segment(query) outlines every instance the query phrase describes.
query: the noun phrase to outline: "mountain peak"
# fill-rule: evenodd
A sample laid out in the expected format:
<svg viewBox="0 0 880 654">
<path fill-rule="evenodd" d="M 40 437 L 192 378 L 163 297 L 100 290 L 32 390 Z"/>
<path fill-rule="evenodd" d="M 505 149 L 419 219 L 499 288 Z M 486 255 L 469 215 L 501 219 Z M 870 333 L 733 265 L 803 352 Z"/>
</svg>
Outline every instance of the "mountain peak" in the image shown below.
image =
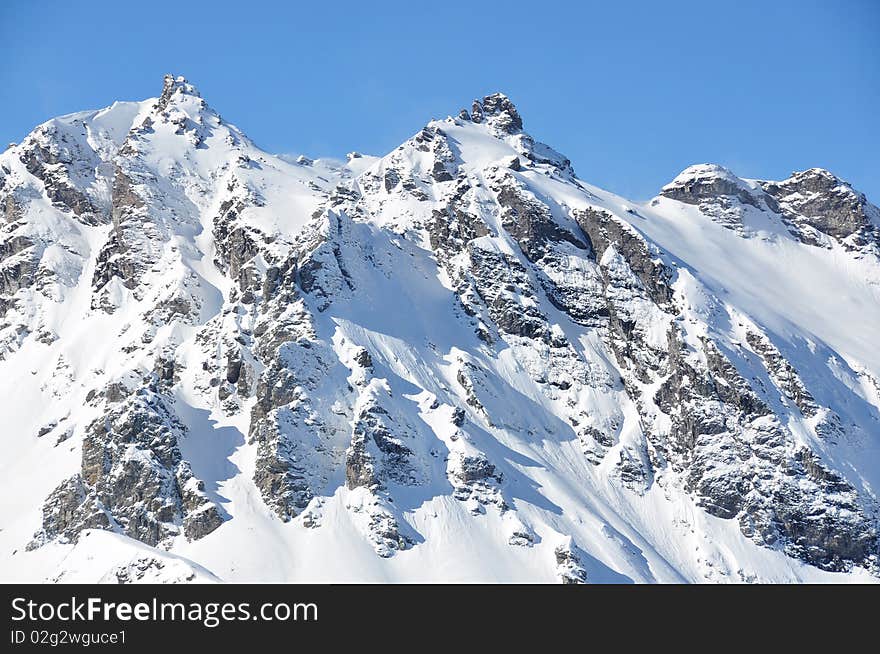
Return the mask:
<svg viewBox="0 0 880 654">
<path fill-rule="evenodd" d="M 722 179 L 734 182 L 738 180 L 737 176 L 727 168 L 719 164 L 713 163 L 701 163 L 689 166 L 676 176 L 667 187 L 698 179 L 711 179 L 715 178 Z"/>
<path fill-rule="evenodd" d="M 504 132 L 510 134 L 514 134 L 521 131 L 523 126 L 521 117 L 512 101 L 503 93 L 497 92 L 473 101 L 470 119 L 475 123 L 484 123 L 496 126 Z M 462 111 L 462 117 L 468 112 Z"/>
<path fill-rule="evenodd" d="M 837 238 L 846 238 L 871 226 L 880 227 L 880 211 L 868 201 L 865 195 L 826 169 L 814 167 L 806 170 L 793 172 L 787 179 L 778 182 L 766 181 L 759 182 L 766 193 L 776 198 L 782 208 L 794 222 L 806 224 L 824 233 Z"/>
<path fill-rule="evenodd" d="M 840 178 L 827 169 L 817 167 L 813 167 L 802 171 L 795 171 L 785 180 L 778 183 L 781 184 L 795 184 L 807 186 L 814 192 L 829 192 L 840 187 L 844 187 L 847 189 L 854 190 L 848 182 Z"/>
<path fill-rule="evenodd" d="M 738 198 L 743 203 L 758 206 L 755 196 L 756 189 L 749 183 L 735 175 L 732 171 L 718 164 L 708 163 L 703 163 L 687 167 L 668 184 L 661 189 L 660 195 L 690 204 L 696 204 L 708 200 L 713 200 L 721 196 L 730 196 Z"/>
<path fill-rule="evenodd" d="M 769 193 L 782 196 L 799 194 L 803 200 L 808 197 L 828 197 L 835 196 L 853 206 L 868 204 L 864 194 L 853 188 L 851 184 L 824 168 L 814 167 L 805 170 L 792 172 L 788 178 L 780 181 L 760 181 L 761 186 Z"/>
<path fill-rule="evenodd" d="M 158 101 L 157 106 L 161 109 L 165 109 L 175 96 L 181 95 L 191 96 L 197 98 L 201 98 L 199 91 L 184 76 L 175 76 L 171 74 L 165 74 L 163 81 L 163 89 Z"/>
</svg>

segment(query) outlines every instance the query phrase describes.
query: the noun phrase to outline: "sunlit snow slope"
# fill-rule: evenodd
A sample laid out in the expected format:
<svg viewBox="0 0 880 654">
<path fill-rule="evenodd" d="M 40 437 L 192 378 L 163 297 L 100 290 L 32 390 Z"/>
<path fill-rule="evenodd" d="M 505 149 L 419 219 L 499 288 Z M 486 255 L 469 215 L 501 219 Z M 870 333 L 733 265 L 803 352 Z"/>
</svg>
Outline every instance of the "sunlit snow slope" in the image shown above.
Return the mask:
<svg viewBox="0 0 880 654">
<path fill-rule="evenodd" d="M 0 155 L 0 439 L 0 581 L 528 581 L 565 583 L 875 581 L 880 574 L 877 494 L 880 480 L 880 211 L 842 180 L 819 168 L 779 181 L 748 180 L 708 163 L 686 169 L 648 203 L 630 202 L 579 180 L 566 157 L 529 137 L 513 104 L 502 94 L 487 96 L 456 116 L 433 122 L 382 159 L 351 153 L 346 163 L 265 154 L 214 111 L 185 79 L 167 76 L 161 97 L 52 119 Z"/>
</svg>

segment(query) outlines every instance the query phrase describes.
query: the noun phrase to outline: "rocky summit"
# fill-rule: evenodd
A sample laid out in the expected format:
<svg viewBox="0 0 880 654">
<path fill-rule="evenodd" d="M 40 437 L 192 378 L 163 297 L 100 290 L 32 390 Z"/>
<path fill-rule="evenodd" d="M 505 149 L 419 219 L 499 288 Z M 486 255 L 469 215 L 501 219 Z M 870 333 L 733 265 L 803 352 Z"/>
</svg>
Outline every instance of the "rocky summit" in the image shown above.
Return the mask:
<svg viewBox="0 0 880 654">
<path fill-rule="evenodd" d="M 4 581 L 217 581 L 860 582 L 880 580 L 880 347 L 880 210 L 835 174 L 815 167 L 780 181 L 745 179 L 716 164 L 685 169 L 647 203 L 626 200 L 580 180 L 568 158 L 524 132 L 526 122 L 507 95 L 491 94 L 428 124 L 384 157 L 351 154 L 346 161 L 269 155 L 222 118 L 183 77 L 166 76 L 158 98 L 63 116 L 44 123 L 0 156 L 0 377 L 2 437 L 0 568 Z"/>
</svg>

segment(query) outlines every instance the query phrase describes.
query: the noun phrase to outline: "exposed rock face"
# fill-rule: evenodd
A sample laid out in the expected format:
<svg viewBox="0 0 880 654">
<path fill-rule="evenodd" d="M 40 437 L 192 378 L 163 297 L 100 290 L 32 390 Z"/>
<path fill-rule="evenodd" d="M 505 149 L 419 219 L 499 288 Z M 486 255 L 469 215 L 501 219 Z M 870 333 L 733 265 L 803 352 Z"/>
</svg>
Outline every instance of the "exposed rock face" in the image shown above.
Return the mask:
<svg viewBox="0 0 880 654">
<path fill-rule="evenodd" d="M 770 195 L 763 192 L 757 183 L 740 179 L 727 169 L 713 164 L 703 164 L 689 167 L 662 189 L 660 195 L 686 204 L 697 205 L 704 214 L 710 217 L 716 222 L 732 230 L 743 233 L 744 227 L 744 215 L 750 210 L 778 212 L 779 208 L 775 199 Z"/>
<path fill-rule="evenodd" d="M 781 213 L 795 225 L 807 226 L 838 239 L 857 236 L 857 244 L 877 240 L 880 211 L 868 202 L 864 194 L 857 192 L 848 184 L 825 170 L 815 168 L 804 171 L 793 173 L 791 177 L 780 182 L 760 182 L 765 191 L 776 199 Z"/>
<path fill-rule="evenodd" d="M 67 130 L 64 125 L 51 121 L 39 127 L 19 148 L 19 158 L 28 172 L 40 181 L 46 195 L 53 205 L 66 212 L 70 212 L 76 220 L 88 225 L 100 224 L 107 221 L 106 206 L 101 206 L 100 197 L 94 193 L 94 186 L 101 184 L 99 169 L 101 160 L 92 148 Z M 77 183 L 85 180 L 92 183 L 92 188 L 83 191 Z M 76 127 L 76 120 L 71 127 Z"/>
<path fill-rule="evenodd" d="M 302 511 L 322 485 L 322 477 L 329 446 L 323 436 L 328 433 L 323 426 L 311 398 L 328 366 L 323 356 L 323 346 L 315 341 L 308 315 L 301 299 L 283 308 L 283 300 L 276 298 L 274 318 L 268 316 L 258 324 L 254 334 L 258 337 L 257 356 L 266 368 L 256 384 L 256 402 L 251 412 L 249 438 L 258 443 L 257 464 L 254 480 L 267 502 L 282 519 L 289 519 Z"/>
<path fill-rule="evenodd" d="M 353 153 L 344 166 L 301 157 L 295 163 L 263 153 L 217 115 L 184 78 L 166 76 L 160 98 L 114 109 L 55 120 L 0 158 L 0 363 L 28 368 L 1 368 L 47 406 L 28 432 L 50 458 L 72 451 L 81 456 L 77 471 L 49 492 L 30 549 L 49 542 L 76 543 L 85 529 L 109 530 L 159 548 L 265 524 L 322 538 L 328 504 L 383 559 L 445 534 L 430 521 L 447 519 L 482 548 L 495 537 L 508 566 L 532 548 L 562 583 L 591 582 L 605 566 L 643 580 L 681 560 L 681 576 L 697 580 L 733 575 L 762 578 L 786 555 L 827 571 L 877 574 L 880 549 L 872 467 L 852 455 L 869 449 L 877 411 L 877 369 L 863 348 L 865 333 L 835 341 L 800 312 L 780 314 L 741 300 L 756 288 L 704 272 L 706 258 L 673 255 L 674 220 L 702 220 L 708 242 L 719 231 L 733 258 L 741 241 L 756 249 L 784 242 L 831 272 L 841 256 L 870 281 L 880 278 L 876 249 L 877 209 L 825 170 L 801 172 L 782 182 L 749 182 L 716 165 L 693 166 L 665 187 L 654 203 L 631 207 L 578 181 L 568 159 L 523 132 L 522 118 L 506 95 L 489 94 L 455 117 L 432 122 L 381 160 Z M 166 559 L 137 556 L 110 571 L 121 582 L 163 577 Z M 691 548 L 694 536 L 713 570 L 690 565 L 667 548 L 677 538 Z M 656 507 L 697 520 L 656 525 Z M 847 287 L 871 312 L 870 291 Z M 742 564 L 735 553 L 754 549 L 762 552 Z M 609 544 L 595 548 L 597 531 Z"/>
<path fill-rule="evenodd" d="M 547 327 L 547 318 L 538 307 L 524 299 L 534 294 L 535 289 L 530 280 L 526 269 L 517 259 L 492 250 L 487 250 L 472 244 L 468 249 L 469 260 L 477 292 L 487 308 L 488 312 L 498 329 L 505 333 L 549 342 L 552 336 Z"/>
<path fill-rule="evenodd" d="M 513 103 L 504 94 L 496 93 L 485 97 L 481 100 L 475 100 L 472 105 L 471 120 L 476 123 L 486 122 L 506 133 L 513 134 L 522 130 L 522 120 Z"/>
<path fill-rule="evenodd" d="M 61 160 L 53 153 L 35 144 L 34 149 L 26 152 L 22 155 L 22 160 L 28 171 L 36 177 L 42 180 L 47 194 L 54 204 L 69 209 L 82 220 L 87 223 L 94 223 L 100 221 L 101 217 L 86 197 L 68 183 L 69 175 L 64 167 L 65 162 Z"/>
<path fill-rule="evenodd" d="M 181 458 L 177 441 L 182 437 L 183 427 L 162 397 L 149 387 L 142 387 L 128 397 L 107 406 L 106 415 L 89 425 L 83 444 L 81 471 L 60 485 L 48 498 L 43 510 L 43 530 L 36 535 L 32 545 L 38 546 L 48 540 L 59 537 L 75 542 L 82 529 L 97 528 L 117 530 L 150 545 L 166 544 L 181 532 L 191 539 L 202 538 L 223 523 L 218 508 L 206 498 L 203 482 L 193 477 L 188 463 Z"/>
<path fill-rule="evenodd" d="M 110 201 L 112 228 L 98 255 L 92 282 L 93 294 L 92 307 L 110 313 L 115 311 L 125 293 L 120 286 L 129 291 L 138 301 L 147 293 L 148 277 L 162 266 L 174 265 L 176 252 L 167 252 L 166 245 L 181 228 L 196 228 L 197 221 L 192 214 L 194 201 L 185 194 L 181 196 L 166 186 L 155 184 L 156 173 L 142 153 L 157 130 L 168 131 L 198 151 L 220 123 L 219 118 L 184 79 L 166 76 L 163 93 L 148 115 L 132 127 L 121 146 L 115 164 Z M 205 189 L 197 187 L 190 192 L 196 196 Z M 227 139 L 234 148 L 237 139 L 231 137 Z"/>
<path fill-rule="evenodd" d="M 752 331 L 749 331 L 746 337 L 748 343 L 762 358 L 774 383 L 782 390 L 783 394 L 797 406 L 806 417 L 813 417 L 819 410 L 814 398 L 806 387 L 793 366 L 786 360 L 775 346 L 764 336 Z"/>
<path fill-rule="evenodd" d="M 602 258 L 609 246 L 613 244 L 616 251 L 621 253 L 629 267 L 636 276 L 654 303 L 663 306 L 670 302 L 672 295 L 670 287 L 671 273 L 661 262 L 657 253 L 652 253 L 649 244 L 622 221 L 605 211 L 588 208 L 582 211 L 575 211 L 574 216 L 577 223 L 588 237 L 598 259 Z"/>
<path fill-rule="evenodd" d="M 35 280 L 34 276 L 39 262 L 39 252 L 42 248 L 38 249 L 38 245 L 24 236 L 10 236 L 0 247 L 0 257 L 2 257 L 3 267 L 0 271 L 0 293 L 5 296 L 10 296 L 20 289 L 31 287 Z"/>
<path fill-rule="evenodd" d="M 711 164 L 701 164 L 687 169 L 661 190 L 661 196 L 700 207 L 701 212 L 734 231 L 744 232 L 744 216 L 749 210 L 782 215 L 782 220 L 803 243 L 828 247 L 836 239 L 847 249 L 869 252 L 877 256 L 880 233 L 880 209 L 868 202 L 865 195 L 854 190 L 851 186 L 828 171 L 816 168 L 794 173 L 784 181 L 754 181 L 741 179 L 725 168 Z"/>
<path fill-rule="evenodd" d="M 861 562 L 872 566 L 877 554 L 878 536 L 870 505 L 859 499 L 857 491 L 843 479 L 823 467 L 813 468 L 815 454 L 799 446 L 727 358 L 710 342 L 703 343 L 703 362 L 687 352 L 675 332 L 671 332 L 666 378 L 653 399 L 660 411 L 673 418 L 668 442 L 656 442 L 656 447 L 665 451 L 665 457 L 686 471 L 687 486 L 698 495 L 705 510 L 721 518 L 737 518 L 744 534 L 763 544 L 782 547 L 786 552 L 825 569 L 840 570 Z"/>
<path fill-rule="evenodd" d="M 154 226 L 145 219 L 145 203 L 133 190 L 131 180 L 121 171 L 117 170 L 114 181 L 111 199 L 112 207 L 111 211 L 113 226 L 108 239 L 98 256 L 92 283 L 93 290 L 99 291 L 114 278 L 118 278 L 124 287 L 134 290 L 138 285 L 140 275 L 157 260 L 155 250 L 149 246 L 158 236 Z"/>
<path fill-rule="evenodd" d="M 163 81 L 163 89 L 161 94 L 156 103 L 155 108 L 161 112 L 167 111 L 172 103 L 175 95 L 189 95 L 200 99 L 200 94 L 193 85 L 188 82 L 184 77 L 165 74 Z"/>
<path fill-rule="evenodd" d="M 385 489 L 390 482 L 399 485 L 417 485 L 422 482 L 423 474 L 413 462 L 414 453 L 406 442 L 414 437 L 408 425 L 393 415 L 393 410 L 385 406 L 390 390 L 381 380 L 372 380 L 359 397 L 355 413 L 351 444 L 346 454 L 346 480 L 349 488 L 366 487 L 373 491 Z"/>
<path fill-rule="evenodd" d="M 493 189 L 496 193 L 496 198 L 501 210 L 502 225 L 509 235 L 514 237 L 528 258 L 534 261 L 547 254 L 546 248 L 549 243 L 567 242 L 582 250 L 587 247 L 576 234 L 561 227 L 553 217 L 550 208 L 520 188 L 509 178 L 502 177 L 496 183 Z"/>
<path fill-rule="evenodd" d="M 576 547 L 572 544 L 570 538 L 566 542 L 557 546 L 554 551 L 557 567 L 558 574 L 563 584 L 570 585 L 582 584 L 587 583 L 587 573 L 583 568 Z"/>
<path fill-rule="evenodd" d="M 472 240 L 489 234 L 489 227 L 476 216 L 470 213 L 464 200 L 465 195 L 470 189 L 470 185 L 463 184 L 457 188 L 456 193 L 450 200 L 443 211 L 434 209 L 432 216 L 429 232 L 430 243 L 433 249 L 437 251 L 439 256 L 458 253 Z"/>
<path fill-rule="evenodd" d="M 90 490 L 83 481 L 81 475 L 77 474 L 67 480 L 54 490 L 46 500 L 43 509 L 42 532 L 38 533 L 29 547 L 36 548 L 48 540 L 56 538 L 71 542 L 75 541 L 82 530 L 91 528 L 106 529 L 111 525 L 108 515 L 101 506 L 89 501 Z"/>
<path fill-rule="evenodd" d="M 754 192 L 728 170 L 720 166 L 709 164 L 689 167 L 660 191 L 661 195 L 690 204 L 699 204 L 705 201 L 714 202 L 723 197 L 735 198 L 743 203 L 758 207 L 758 200 L 755 196 Z"/>
</svg>

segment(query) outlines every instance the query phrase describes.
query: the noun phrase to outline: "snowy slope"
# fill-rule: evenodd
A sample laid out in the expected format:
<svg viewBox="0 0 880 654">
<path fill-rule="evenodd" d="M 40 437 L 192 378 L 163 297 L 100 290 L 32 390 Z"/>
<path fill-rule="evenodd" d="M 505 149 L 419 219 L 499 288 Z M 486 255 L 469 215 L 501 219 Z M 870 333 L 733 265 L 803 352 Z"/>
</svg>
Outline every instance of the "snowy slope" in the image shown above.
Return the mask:
<svg viewBox="0 0 880 654">
<path fill-rule="evenodd" d="M 743 179 L 716 165 L 691 166 L 647 203 L 630 202 L 579 180 L 567 158 L 528 135 L 513 104 L 503 94 L 488 96 L 454 117 L 432 122 L 381 159 L 351 153 L 346 163 L 268 155 L 218 115 L 186 80 L 168 76 L 161 97 L 53 119 L 0 156 L 0 387 L 4 453 L 0 473 L 0 577 L 5 581 L 227 581 L 862 582 L 877 580 L 880 467 L 880 359 L 875 344 L 880 315 L 880 211 L 829 172 L 813 168 L 779 182 Z"/>
</svg>

